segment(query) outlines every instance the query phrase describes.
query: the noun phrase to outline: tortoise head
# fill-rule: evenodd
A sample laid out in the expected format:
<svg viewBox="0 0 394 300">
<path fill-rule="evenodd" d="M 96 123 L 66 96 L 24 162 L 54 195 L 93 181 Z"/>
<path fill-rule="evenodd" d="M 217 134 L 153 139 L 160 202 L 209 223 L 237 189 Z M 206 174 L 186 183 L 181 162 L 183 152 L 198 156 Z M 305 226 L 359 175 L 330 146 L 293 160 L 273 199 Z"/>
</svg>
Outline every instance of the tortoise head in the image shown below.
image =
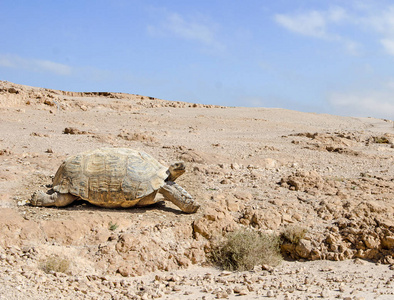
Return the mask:
<svg viewBox="0 0 394 300">
<path fill-rule="evenodd" d="M 185 167 L 186 169 L 185 163 L 181 161 L 182 162 L 176 162 L 170 165 L 169 169 L 168 170 L 169 175 L 167 179 L 167 181 L 174 181 L 181 175 L 185 172 Z"/>
</svg>

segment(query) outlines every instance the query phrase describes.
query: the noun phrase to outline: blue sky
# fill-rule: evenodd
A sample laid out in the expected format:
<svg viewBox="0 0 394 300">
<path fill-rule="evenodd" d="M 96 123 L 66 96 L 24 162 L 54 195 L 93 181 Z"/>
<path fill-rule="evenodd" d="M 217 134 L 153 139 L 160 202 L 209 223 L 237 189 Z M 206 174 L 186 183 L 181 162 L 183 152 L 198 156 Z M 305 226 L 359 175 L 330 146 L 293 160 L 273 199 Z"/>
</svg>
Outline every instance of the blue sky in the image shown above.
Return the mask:
<svg viewBox="0 0 394 300">
<path fill-rule="evenodd" d="M 201 0 L 195 1 L 165 0 L 84 0 L 76 1 L 0 0 L 1 7 L 0 22 L 0 79 L 27 85 L 73 91 L 106 91 L 132 93 L 170 100 L 233 106 L 279 107 L 302 111 L 352 116 L 361 116 L 394 119 L 394 2 L 382 0 L 335 1 L 297 0 L 246 0 Z"/>
</svg>

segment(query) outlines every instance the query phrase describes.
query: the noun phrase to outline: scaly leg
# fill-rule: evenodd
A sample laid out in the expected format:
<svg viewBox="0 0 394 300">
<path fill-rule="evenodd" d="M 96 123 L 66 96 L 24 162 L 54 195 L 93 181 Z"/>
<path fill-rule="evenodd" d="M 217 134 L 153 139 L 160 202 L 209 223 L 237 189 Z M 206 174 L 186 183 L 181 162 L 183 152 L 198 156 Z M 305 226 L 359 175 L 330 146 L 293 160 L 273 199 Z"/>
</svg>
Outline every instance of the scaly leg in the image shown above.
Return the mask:
<svg viewBox="0 0 394 300">
<path fill-rule="evenodd" d="M 200 206 L 192 197 L 187 191 L 177 184 L 171 181 L 167 181 L 166 183 L 159 191 L 164 197 L 165 199 L 170 201 L 180 208 L 183 212 L 190 213 L 194 213 L 198 210 Z"/>
<path fill-rule="evenodd" d="M 55 192 L 52 194 L 48 194 L 41 191 L 36 191 L 38 192 L 34 192 L 30 201 L 31 205 L 36 206 L 55 206 L 60 207 L 68 205 L 78 198 L 78 197 L 71 194 L 62 194 Z"/>
</svg>

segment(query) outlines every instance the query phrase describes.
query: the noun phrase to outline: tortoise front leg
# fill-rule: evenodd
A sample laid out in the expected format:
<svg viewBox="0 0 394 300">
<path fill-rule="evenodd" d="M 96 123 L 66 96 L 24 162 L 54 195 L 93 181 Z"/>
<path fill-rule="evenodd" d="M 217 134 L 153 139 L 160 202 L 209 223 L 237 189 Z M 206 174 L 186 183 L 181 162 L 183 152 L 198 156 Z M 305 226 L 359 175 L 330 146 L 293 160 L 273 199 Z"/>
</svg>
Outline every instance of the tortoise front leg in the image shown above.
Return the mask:
<svg viewBox="0 0 394 300">
<path fill-rule="evenodd" d="M 171 181 L 167 181 L 166 183 L 159 191 L 164 197 L 165 199 L 170 201 L 180 208 L 183 212 L 190 213 L 194 213 L 198 210 L 200 206 L 192 197 L 187 191 L 177 184 Z"/>
<path fill-rule="evenodd" d="M 60 207 L 68 205 L 78 198 L 78 197 L 68 193 L 67 194 L 63 194 L 55 192 L 51 194 L 45 193 L 41 191 L 37 191 L 35 192 L 34 192 L 30 201 L 31 205 L 36 206 L 55 206 Z"/>
</svg>

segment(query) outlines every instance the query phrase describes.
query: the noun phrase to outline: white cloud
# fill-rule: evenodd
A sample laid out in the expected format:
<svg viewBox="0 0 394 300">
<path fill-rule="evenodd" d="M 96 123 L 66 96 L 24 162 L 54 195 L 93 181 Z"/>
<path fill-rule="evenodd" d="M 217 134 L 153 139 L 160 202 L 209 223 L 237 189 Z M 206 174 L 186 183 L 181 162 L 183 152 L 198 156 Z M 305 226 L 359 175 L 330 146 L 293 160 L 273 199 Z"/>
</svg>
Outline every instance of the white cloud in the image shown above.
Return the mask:
<svg viewBox="0 0 394 300">
<path fill-rule="evenodd" d="M 59 75 L 70 75 L 72 72 L 72 68 L 69 66 L 47 60 L 31 59 L 27 59 L 16 55 L 4 54 L 0 54 L 0 66 L 5 67 L 17 69 L 21 69 L 36 72 L 47 72 Z"/>
<path fill-rule="evenodd" d="M 185 39 L 195 40 L 207 45 L 211 44 L 215 42 L 214 35 L 213 31 L 207 26 L 203 24 L 200 24 L 196 22 L 187 22 L 179 15 L 174 13 L 169 15 L 167 19 L 168 20 L 167 27 L 168 30 L 178 36 Z"/>
<path fill-rule="evenodd" d="M 385 6 L 376 2 L 372 2 L 367 5 L 357 5 L 357 3 L 345 9 L 341 7 L 337 7 L 326 10 L 314 10 L 285 14 L 278 14 L 274 16 L 274 20 L 280 25 L 290 31 L 302 35 L 342 43 L 350 54 L 359 54 L 361 46 L 360 42 L 346 36 L 342 33 L 348 29 L 372 33 L 372 37 L 390 55 L 394 56 L 394 6 Z"/>
<path fill-rule="evenodd" d="M 365 25 L 368 29 L 373 30 L 378 33 L 382 37 L 378 40 L 383 47 L 386 52 L 394 57 L 394 5 L 385 9 L 375 10 L 370 14 L 360 19 L 360 23 Z"/>
<path fill-rule="evenodd" d="M 362 92 L 358 91 L 352 92 L 337 92 L 330 95 L 328 100 L 331 106 L 338 112 L 345 112 L 350 115 L 354 116 L 358 116 L 382 118 L 386 118 L 394 120 L 394 99 L 392 90 L 388 89 L 385 91 L 366 91 Z"/>
<path fill-rule="evenodd" d="M 360 22 L 364 23 L 365 24 L 375 30 L 386 35 L 390 35 L 394 34 L 394 6 L 390 6 L 392 7 L 385 7 L 380 9 L 376 9 L 372 10 L 372 12 L 367 14 L 365 17 L 360 18 Z"/>
<path fill-rule="evenodd" d="M 215 28 L 215 25 L 210 22 L 202 17 L 188 19 L 176 13 L 167 13 L 164 20 L 158 25 L 152 25 L 148 26 L 148 32 L 153 35 L 160 36 L 173 36 L 185 40 L 194 41 L 212 49 L 217 50 L 223 50 L 224 45 L 218 41 L 218 39 Z"/>
<path fill-rule="evenodd" d="M 296 33 L 309 36 L 318 37 L 324 37 L 326 34 L 326 23 L 324 19 L 321 14 L 315 11 L 314 11 L 303 14 L 294 15 L 292 16 L 279 14 L 275 16 L 275 21 L 287 29 Z"/>
<path fill-rule="evenodd" d="M 394 56 L 394 39 L 390 39 L 384 38 L 386 39 L 381 39 L 380 41 L 387 53 Z"/>
<path fill-rule="evenodd" d="M 346 19 L 347 15 L 344 9 L 339 7 L 329 9 L 328 11 L 318 11 L 314 10 L 301 13 L 293 14 L 278 14 L 274 16 L 275 21 L 282 26 L 289 30 L 299 34 L 309 36 L 326 39 L 337 39 L 340 37 L 335 34 L 331 34 L 328 30 L 328 26 L 333 23 L 339 23 Z"/>
<path fill-rule="evenodd" d="M 301 35 L 342 43 L 347 52 L 353 55 L 358 55 L 360 52 L 360 44 L 357 42 L 347 37 L 337 33 L 332 27 L 340 25 L 346 22 L 353 22 L 354 20 L 342 7 L 335 7 L 325 11 L 319 11 L 315 10 L 302 12 L 303 13 L 285 14 L 278 14 L 274 16 L 274 20 L 280 25 L 288 30 Z"/>
</svg>

